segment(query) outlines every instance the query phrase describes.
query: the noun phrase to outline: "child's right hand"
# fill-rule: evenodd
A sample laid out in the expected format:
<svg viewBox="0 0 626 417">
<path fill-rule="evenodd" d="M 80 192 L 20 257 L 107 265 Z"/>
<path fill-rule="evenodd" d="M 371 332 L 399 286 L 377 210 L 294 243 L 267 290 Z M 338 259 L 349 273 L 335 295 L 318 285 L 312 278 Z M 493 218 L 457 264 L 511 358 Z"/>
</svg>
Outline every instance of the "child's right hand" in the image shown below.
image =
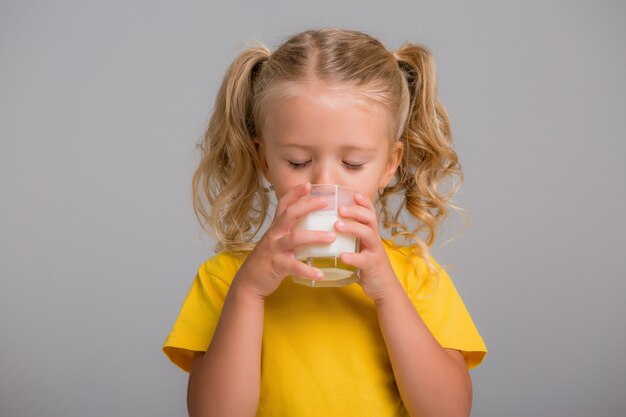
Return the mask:
<svg viewBox="0 0 626 417">
<path fill-rule="evenodd" d="M 302 198 L 310 193 L 311 184 L 307 182 L 296 187 L 288 192 L 280 199 L 271 225 L 242 265 L 235 278 L 237 285 L 261 298 L 265 298 L 271 294 L 278 288 L 285 277 L 291 274 L 314 280 L 322 279 L 321 271 L 298 260 L 294 256 L 294 250 L 297 246 L 329 243 L 335 240 L 336 236 L 335 232 L 296 230 L 292 230 L 299 218 L 309 213 L 324 207 L 328 204 L 328 198 Z"/>
</svg>

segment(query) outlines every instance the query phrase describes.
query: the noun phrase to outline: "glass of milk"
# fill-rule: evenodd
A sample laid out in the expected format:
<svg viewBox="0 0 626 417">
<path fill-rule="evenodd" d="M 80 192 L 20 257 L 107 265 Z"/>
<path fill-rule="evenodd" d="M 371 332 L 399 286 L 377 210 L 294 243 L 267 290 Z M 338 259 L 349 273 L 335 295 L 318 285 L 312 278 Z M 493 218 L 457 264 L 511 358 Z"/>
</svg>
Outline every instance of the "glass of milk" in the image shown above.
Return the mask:
<svg viewBox="0 0 626 417">
<path fill-rule="evenodd" d="M 319 269 L 324 273 L 324 277 L 318 281 L 311 280 L 296 276 L 292 276 L 293 282 L 313 287 L 340 287 L 359 281 L 359 268 L 341 262 L 339 257 L 342 252 L 348 252 L 353 253 L 358 252 L 359 246 L 358 239 L 351 235 L 338 233 L 335 241 L 325 244 L 302 246 L 297 247 L 294 252 L 296 258 L 305 263 Z M 326 207 L 308 214 L 299 219 L 294 230 L 305 230 L 336 231 L 333 226 L 340 218 L 338 211 L 340 207 L 354 204 L 354 198 L 355 192 L 342 186 L 333 184 L 312 184 L 310 197 L 326 197 L 329 203 Z"/>
</svg>

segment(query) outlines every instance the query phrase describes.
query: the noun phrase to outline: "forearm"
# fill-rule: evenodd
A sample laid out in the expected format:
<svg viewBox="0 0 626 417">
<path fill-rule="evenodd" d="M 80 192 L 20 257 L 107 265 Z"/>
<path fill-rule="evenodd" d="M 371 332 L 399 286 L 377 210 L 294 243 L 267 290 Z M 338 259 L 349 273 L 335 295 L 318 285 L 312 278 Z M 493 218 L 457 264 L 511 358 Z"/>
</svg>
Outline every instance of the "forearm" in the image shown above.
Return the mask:
<svg viewBox="0 0 626 417">
<path fill-rule="evenodd" d="M 377 310 L 380 327 L 387 347 L 398 388 L 406 408 L 412 417 L 435 416 L 468 416 L 471 408 L 471 383 L 466 369 L 462 367 L 443 349 L 432 335 L 398 282 L 396 286 L 387 298 L 377 301 Z"/>
<path fill-rule="evenodd" d="M 260 366 L 264 303 L 263 299 L 250 295 L 234 282 L 227 295 L 217 327 L 207 352 L 195 364 L 190 375 L 188 393 L 188 409 L 191 417 L 223 416 L 255 416 L 258 405 L 260 388 Z"/>
</svg>

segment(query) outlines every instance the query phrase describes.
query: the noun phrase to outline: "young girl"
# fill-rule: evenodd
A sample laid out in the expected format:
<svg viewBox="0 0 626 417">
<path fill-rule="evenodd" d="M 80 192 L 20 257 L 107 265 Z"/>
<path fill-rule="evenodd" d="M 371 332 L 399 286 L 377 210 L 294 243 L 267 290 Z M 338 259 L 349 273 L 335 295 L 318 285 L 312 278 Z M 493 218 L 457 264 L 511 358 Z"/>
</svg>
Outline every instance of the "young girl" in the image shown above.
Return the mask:
<svg viewBox="0 0 626 417">
<path fill-rule="evenodd" d="M 200 149 L 203 157 L 193 179 L 194 211 L 205 229 L 216 234 L 218 253 L 201 265 L 163 350 L 176 365 L 189 372 L 188 407 L 190 416 L 467 416 L 471 410 L 472 388 L 468 370 L 480 363 L 487 350 L 447 272 L 428 254 L 440 222 L 447 216 L 446 205 L 454 191 L 442 196 L 438 187 L 450 175 L 462 176 L 456 153 L 452 149 L 448 115 L 438 99 L 434 63 L 427 48 L 409 43 L 392 53 L 373 37 L 357 31 L 330 28 L 304 31 L 289 38 L 273 53 L 261 44 L 243 51 L 230 66 L 219 90 L 213 114 Z M 360 252 L 340 255 L 343 262 L 360 269 L 360 282 L 339 288 L 313 288 L 293 283 L 289 274 L 319 280 L 318 270 L 294 258 L 295 247 L 332 242 L 340 232 L 359 238 Z M 339 184 L 356 191 L 354 203 L 341 212 L 334 232 L 293 230 L 299 218 L 327 204 L 325 200 L 308 196 L 313 183 Z M 273 189 L 278 203 L 267 231 L 253 244 L 269 210 L 269 194 Z M 417 220 L 418 228 L 411 230 L 397 220 L 403 208 Z M 393 233 L 391 240 L 380 237 L 378 220 Z M 402 203 L 392 214 L 388 205 L 391 196 L 398 196 Z M 406 247 L 394 241 L 400 236 L 414 241 Z M 425 243 L 417 234 L 427 231 Z"/>
</svg>

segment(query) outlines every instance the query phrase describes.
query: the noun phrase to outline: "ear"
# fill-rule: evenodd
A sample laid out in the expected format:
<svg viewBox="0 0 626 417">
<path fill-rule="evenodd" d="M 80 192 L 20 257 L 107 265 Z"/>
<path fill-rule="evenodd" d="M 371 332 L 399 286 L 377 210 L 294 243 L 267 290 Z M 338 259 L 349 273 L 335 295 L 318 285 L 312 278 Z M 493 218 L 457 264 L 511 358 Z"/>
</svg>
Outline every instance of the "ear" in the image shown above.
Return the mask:
<svg viewBox="0 0 626 417">
<path fill-rule="evenodd" d="M 402 141 L 399 140 L 394 142 L 394 143 L 391 147 L 387 164 L 385 172 L 380 181 L 379 185 L 379 189 L 385 188 L 391 181 L 394 176 L 396 171 L 402 160 L 404 146 Z"/>
<path fill-rule="evenodd" d="M 257 137 L 253 137 L 252 141 L 254 145 L 260 168 L 263 175 L 267 181 L 271 183 L 270 179 L 268 177 L 268 166 L 265 154 L 265 151 L 263 143 L 261 139 Z"/>
</svg>

